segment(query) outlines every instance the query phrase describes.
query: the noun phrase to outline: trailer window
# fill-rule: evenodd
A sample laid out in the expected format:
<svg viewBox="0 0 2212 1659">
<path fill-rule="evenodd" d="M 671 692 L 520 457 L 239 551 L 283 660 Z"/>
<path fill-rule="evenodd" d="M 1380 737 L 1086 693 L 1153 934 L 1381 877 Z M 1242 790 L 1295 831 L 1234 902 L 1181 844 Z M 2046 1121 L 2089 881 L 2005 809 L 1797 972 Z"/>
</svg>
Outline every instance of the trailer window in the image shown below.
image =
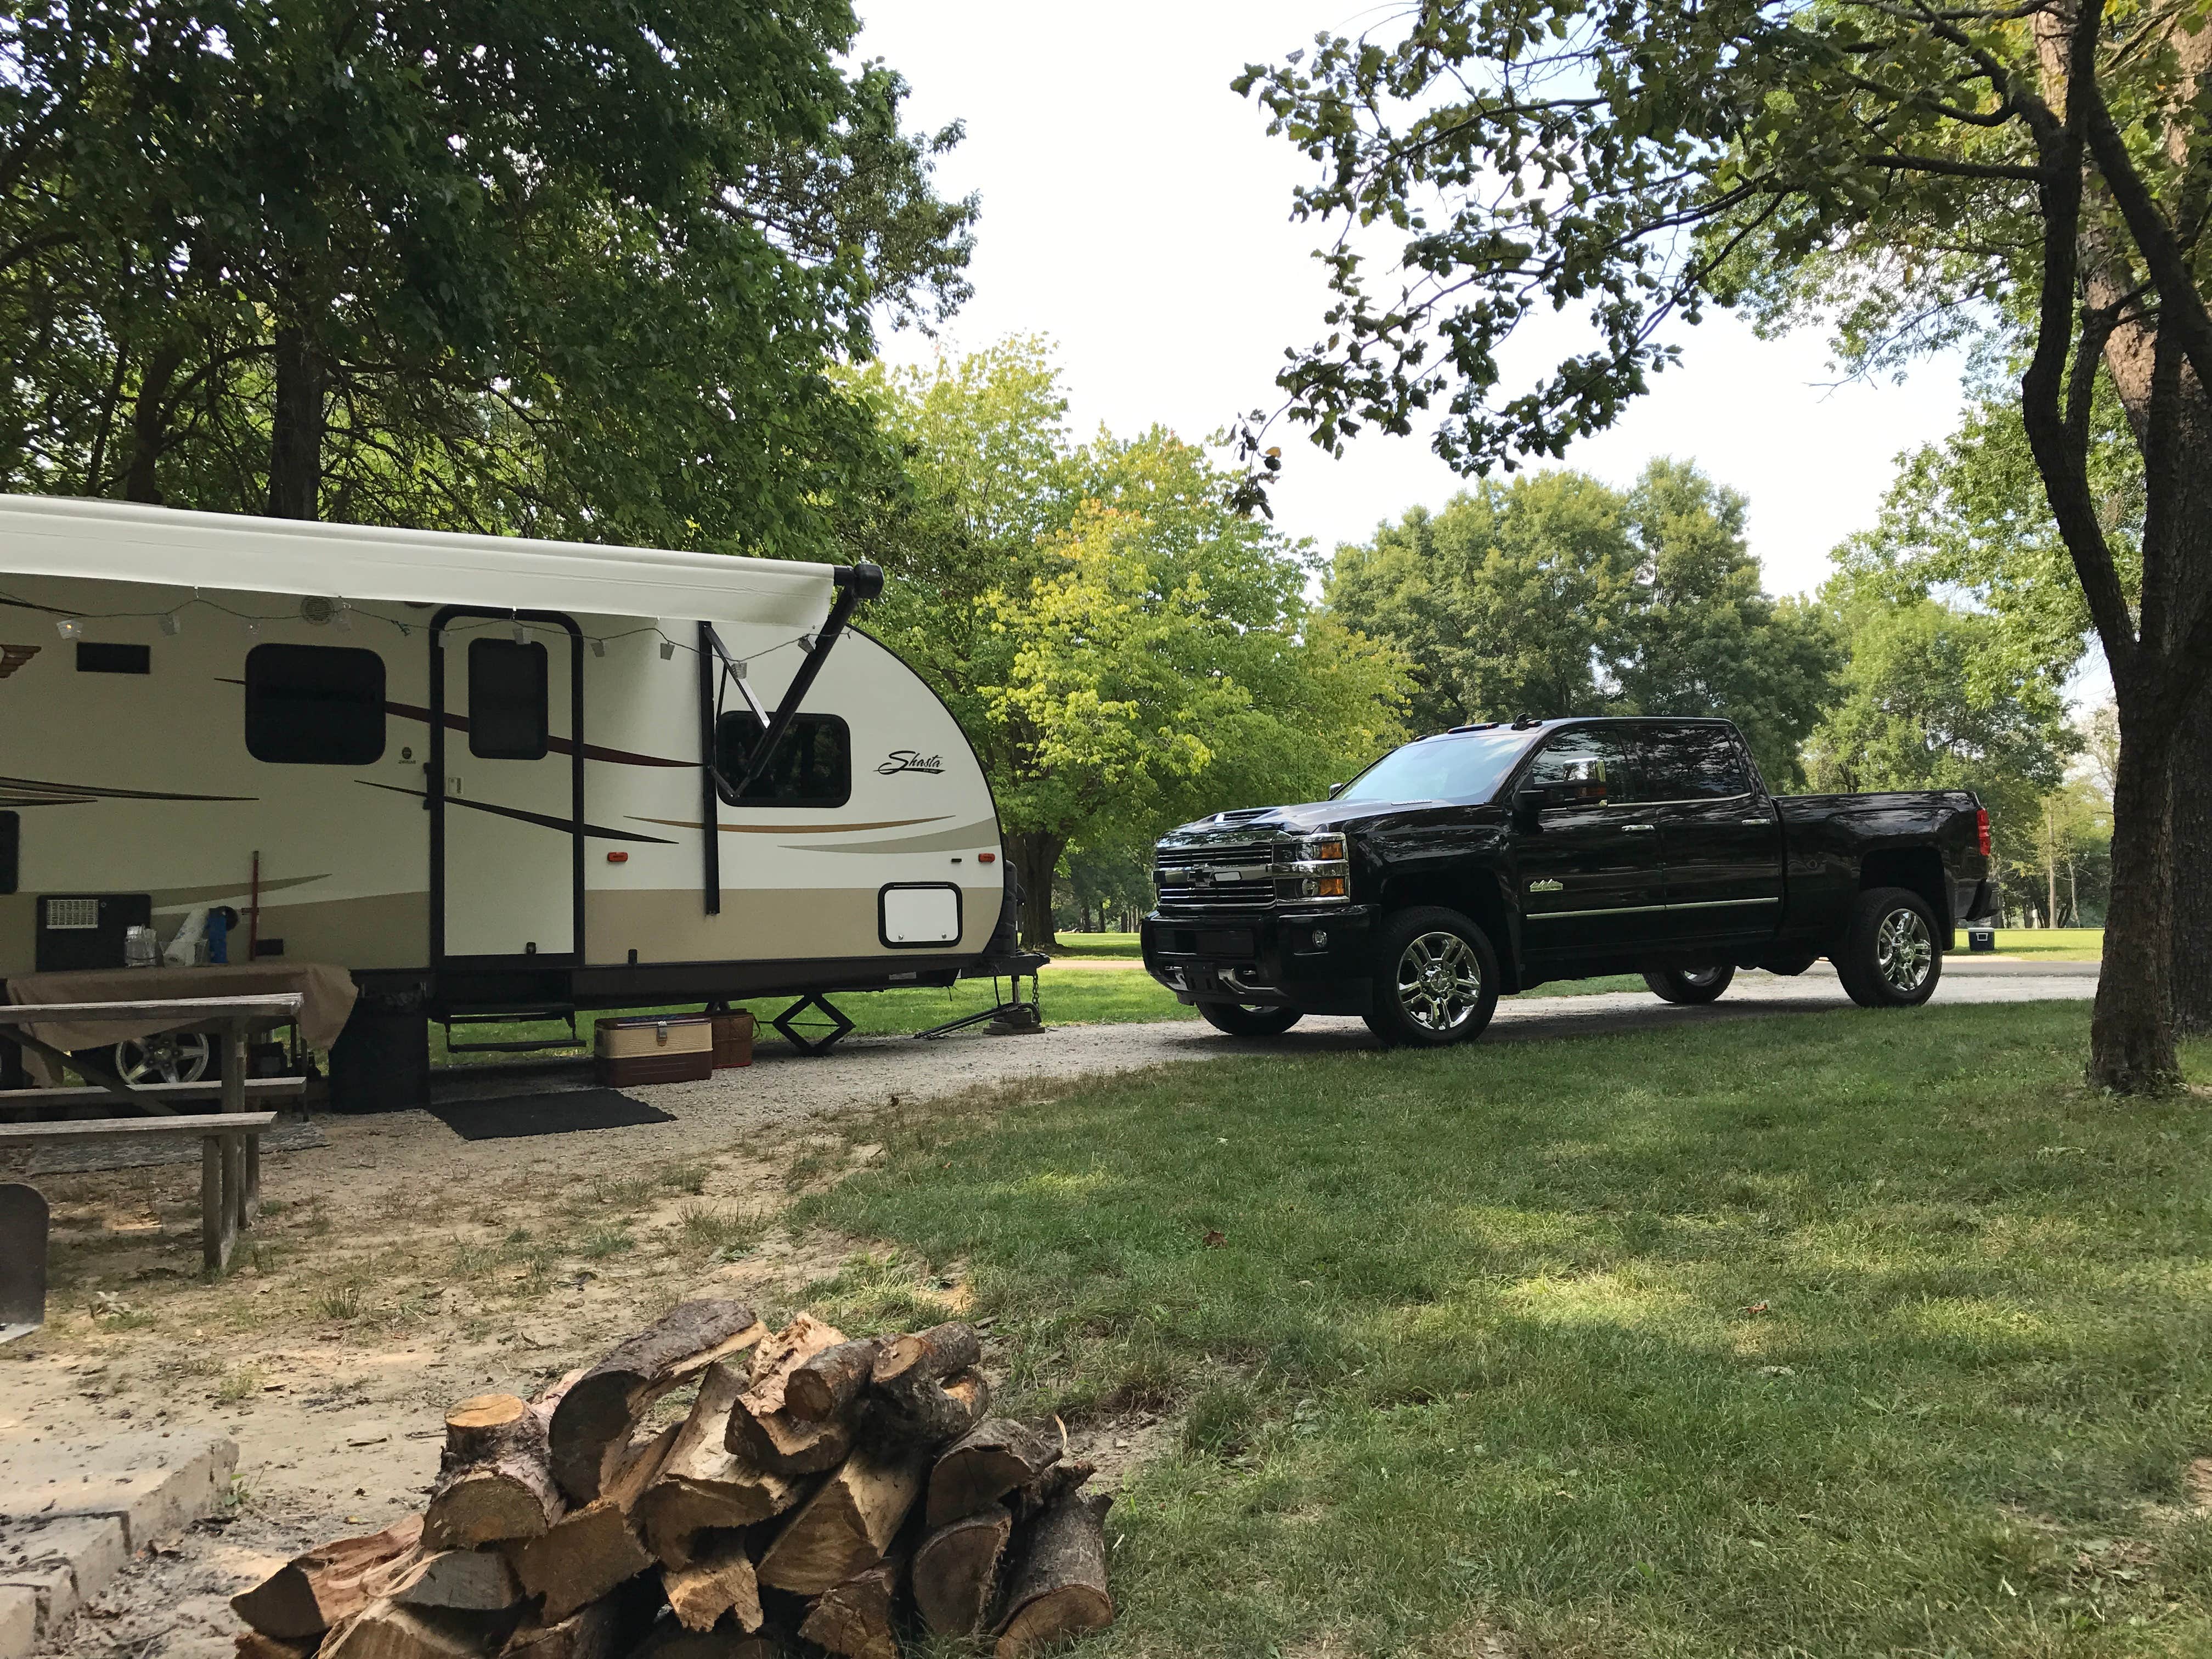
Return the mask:
<svg viewBox="0 0 2212 1659">
<path fill-rule="evenodd" d="M 359 766 L 380 761 L 385 750 L 386 677 L 384 660 L 374 651 L 357 648 L 268 643 L 256 647 L 247 654 L 245 678 L 246 743 L 256 760 L 276 763 Z"/>
<path fill-rule="evenodd" d="M 845 805 L 851 794 L 850 732 L 844 720 L 830 714 L 797 714 L 766 771 L 754 779 L 733 805 L 774 807 L 831 808 Z M 749 710 L 725 713 L 716 724 L 717 769 L 725 779 L 735 781 L 762 732 L 757 720 Z"/>
<path fill-rule="evenodd" d="M 540 642 L 479 637 L 471 641 L 468 657 L 469 744 L 472 756 L 486 758 L 533 760 L 544 757 L 549 750 L 549 665 L 547 648 Z"/>
</svg>

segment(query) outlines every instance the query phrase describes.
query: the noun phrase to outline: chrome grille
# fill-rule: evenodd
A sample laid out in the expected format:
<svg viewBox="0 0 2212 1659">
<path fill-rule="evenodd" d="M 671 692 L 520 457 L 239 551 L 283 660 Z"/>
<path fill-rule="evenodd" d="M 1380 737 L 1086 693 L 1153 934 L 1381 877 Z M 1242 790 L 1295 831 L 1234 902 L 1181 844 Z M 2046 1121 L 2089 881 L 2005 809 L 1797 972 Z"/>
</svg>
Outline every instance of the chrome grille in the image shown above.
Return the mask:
<svg viewBox="0 0 2212 1659">
<path fill-rule="evenodd" d="M 1264 908 L 1275 901 L 1274 863 L 1277 842 L 1271 841 L 1206 842 L 1157 849 L 1154 881 L 1161 904 Z"/>
</svg>

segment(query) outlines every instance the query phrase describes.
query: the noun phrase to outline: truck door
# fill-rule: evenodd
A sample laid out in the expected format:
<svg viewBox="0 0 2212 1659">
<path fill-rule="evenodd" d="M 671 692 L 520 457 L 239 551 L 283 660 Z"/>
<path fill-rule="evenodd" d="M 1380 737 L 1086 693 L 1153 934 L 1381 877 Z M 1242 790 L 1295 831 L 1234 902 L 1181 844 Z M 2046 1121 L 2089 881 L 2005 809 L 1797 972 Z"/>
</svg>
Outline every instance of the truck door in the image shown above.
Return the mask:
<svg viewBox="0 0 2212 1659">
<path fill-rule="evenodd" d="M 441 612 L 432 623 L 432 760 L 426 770 L 432 813 L 434 958 L 529 959 L 549 968 L 580 960 L 583 818 L 579 638 L 568 619 L 541 613 L 491 612 L 455 608 Z"/>
<path fill-rule="evenodd" d="M 1674 944 L 1727 943 L 1769 937 L 1778 925 L 1781 908 L 1783 850 L 1778 816 L 1770 799 L 1757 788 L 1747 755 L 1734 729 L 1720 723 L 1653 723 L 1638 732 L 1641 772 L 1650 817 L 1656 823 L 1666 869 L 1667 938 Z"/>
<path fill-rule="evenodd" d="M 1514 835 L 1524 953 L 1532 962 L 1562 967 L 1572 959 L 1633 954 L 1663 936 L 1665 921 L 1663 858 L 1653 819 L 1638 801 L 1630 749 L 1617 728 L 1570 728 L 1554 736 L 1533 760 L 1522 785 L 1538 788 L 1580 782 L 1596 798 L 1577 804 L 1544 806 L 1519 823 Z"/>
</svg>

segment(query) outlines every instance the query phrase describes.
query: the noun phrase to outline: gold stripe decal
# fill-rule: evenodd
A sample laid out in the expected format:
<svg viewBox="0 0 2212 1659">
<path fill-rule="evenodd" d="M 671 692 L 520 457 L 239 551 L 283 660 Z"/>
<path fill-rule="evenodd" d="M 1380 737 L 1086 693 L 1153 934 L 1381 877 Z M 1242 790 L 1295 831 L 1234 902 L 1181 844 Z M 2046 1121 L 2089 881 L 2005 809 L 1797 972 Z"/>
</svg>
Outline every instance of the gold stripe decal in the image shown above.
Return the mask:
<svg viewBox="0 0 2212 1659">
<path fill-rule="evenodd" d="M 720 824 L 720 833 L 761 834 L 826 834 L 899 828 L 943 821 L 949 814 L 906 820 L 805 824 L 782 823 L 751 824 Z M 631 820 L 684 830 L 697 830 L 702 828 L 701 822 L 631 816 Z"/>
</svg>

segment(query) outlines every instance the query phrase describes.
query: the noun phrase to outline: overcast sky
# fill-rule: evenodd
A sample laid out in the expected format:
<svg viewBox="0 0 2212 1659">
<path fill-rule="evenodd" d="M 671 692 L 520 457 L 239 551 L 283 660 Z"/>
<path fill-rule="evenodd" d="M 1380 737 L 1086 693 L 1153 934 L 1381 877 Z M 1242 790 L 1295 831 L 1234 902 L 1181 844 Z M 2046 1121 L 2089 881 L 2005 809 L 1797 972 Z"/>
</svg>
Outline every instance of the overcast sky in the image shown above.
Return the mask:
<svg viewBox="0 0 2212 1659">
<path fill-rule="evenodd" d="M 1280 403 L 1272 381 L 1285 348 L 1316 337 L 1328 290 L 1310 252 L 1322 239 L 1316 227 L 1290 222 L 1289 198 L 1308 166 L 1227 83 L 1249 60 L 1275 60 L 1323 29 L 1349 32 L 1389 14 L 1333 0 L 1137 0 L 1082 8 L 1006 0 L 862 0 L 862 55 L 884 57 L 913 83 L 912 124 L 965 119 L 969 137 L 940 170 L 945 193 L 981 195 L 974 299 L 951 325 L 948 349 L 976 349 L 1006 333 L 1040 332 L 1057 341 L 1079 435 L 1103 422 L 1126 433 L 1158 422 L 1202 440 L 1239 412 Z M 1833 386 L 1825 341 L 1815 334 L 1765 343 L 1729 319 L 1681 331 L 1686 359 L 1618 427 L 1571 452 L 1566 462 L 1624 484 L 1655 454 L 1687 456 L 1751 498 L 1751 541 L 1778 592 L 1817 585 L 1834 543 L 1871 521 L 1899 452 L 1948 432 L 1960 400 L 1956 364 L 1932 362 L 1904 384 Z M 1303 428 L 1283 428 L 1286 471 L 1275 499 L 1278 525 L 1329 548 L 1418 503 L 1439 506 L 1460 483 L 1419 438 L 1358 437 L 1340 462 L 1305 443 Z M 886 348 L 897 359 L 930 352 L 927 342 L 894 336 Z"/>
</svg>

